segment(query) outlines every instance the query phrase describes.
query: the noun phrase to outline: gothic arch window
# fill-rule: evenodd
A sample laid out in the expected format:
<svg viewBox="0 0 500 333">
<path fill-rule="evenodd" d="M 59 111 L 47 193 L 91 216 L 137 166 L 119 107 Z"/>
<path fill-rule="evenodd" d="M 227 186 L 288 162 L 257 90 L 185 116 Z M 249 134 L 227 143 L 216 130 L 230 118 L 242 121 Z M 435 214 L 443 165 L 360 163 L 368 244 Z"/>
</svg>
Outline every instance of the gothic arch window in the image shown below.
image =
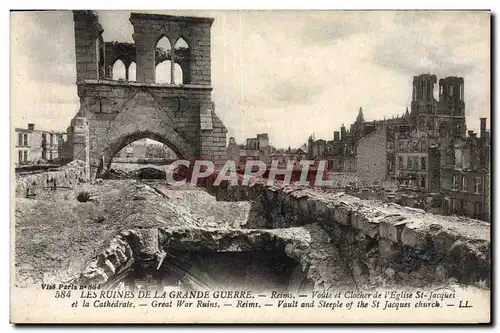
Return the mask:
<svg viewBox="0 0 500 333">
<path fill-rule="evenodd" d="M 171 44 L 169 39 L 165 35 L 159 39 L 156 46 L 155 57 L 156 68 L 155 73 L 155 83 L 164 83 L 168 84 L 172 83 L 172 75 L 171 52 Z"/>
<path fill-rule="evenodd" d="M 176 42 L 174 48 L 174 53 L 175 57 L 174 62 L 174 67 L 173 69 L 174 73 L 173 77 L 174 79 L 174 84 L 183 84 L 190 83 L 190 49 L 189 45 L 184 38 L 180 37 Z"/>
<path fill-rule="evenodd" d="M 133 62 L 129 65 L 128 72 L 128 77 L 129 81 L 136 81 L 136 64 L 137 63 Z"/>
<path fill-rule="evenodd" d="M 174 84 L 179 85 L 183 83 L 183 71 L 181 66 L 177 63 L 175 63 L 174 66 Z"/>
<path fill-rule="evenodd" d="M 115 61 L 114 65 L 113 63 L 112 74 L 113 72 L 112 79 L 115 80 L 125 80 L 126 78 L 126 69 L 124 63 L 119 59 Z"/>
</svg>

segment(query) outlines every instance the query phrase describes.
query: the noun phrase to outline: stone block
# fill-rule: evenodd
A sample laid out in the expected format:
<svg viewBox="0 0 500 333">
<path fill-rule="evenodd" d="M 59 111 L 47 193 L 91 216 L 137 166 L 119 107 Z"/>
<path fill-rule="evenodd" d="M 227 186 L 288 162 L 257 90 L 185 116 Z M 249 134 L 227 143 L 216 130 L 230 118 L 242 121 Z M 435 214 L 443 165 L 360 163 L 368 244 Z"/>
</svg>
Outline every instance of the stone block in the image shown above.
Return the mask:
<svg viewBox="0 0 500 333">
<path fill-rule="evenodd" d="M 117 249 L 116 254 L 117 257 L 121 265 L 127 262 L 130 258 L 127 258 L 127 257 L 124 252 L 120 249 Z"/>
<path fill-rule="evenodd" d="M 401 234 L 405 224 L 409 222 L 403 217 L 391 216 L 381 219 L 379 223 L 379 233 L 381 238 L 384 238 L 396 243 L 401 243 Z"/>
<path fill-rule="evenodd" d="M 107 256 L 107 260 L 109 260 L 114 267 L 117 268 L 121 266 L 120 260 L 119 259 L 116 253 L 117 252 L 116 248 L 114 248 L 112 253 L 111 253 Z"/>
<path fill-rule="evenodd" d="M 389 240 L 382 238 L 381 237 L 378 242 L 379 253 L 381 257 L 386 258 L 392 258 L 397 252 L 397 244 Z"/>
<path fill-rule="evenodd" d="M 101 267 L 108 278 L 112 276 L 116 271 L 116 267 L 109 261 L 111 260 L 106 259 L 102 265 L 101 266 Z"/>
<path fill-rule="evenodd" d="M 428 238 L 427 240 L 428 233 L 425 227 L 425 223 L 421 221 L 413 221 L 406 224 L 401 234 L 401 243 L 415 249 L 420 249 L 420 250 L 428 248 Z"/>
<path fill-rule="evenodd" d="M 298 199 L 289 195 L 285 195 L 285 200 L 283 201 L 283 205 L 288 208 L 293 212 L 297 214 L 300 212 L 300 204 Z"/>
<path fill-rule="evenodd" d="M 301 197 L 298 199 L 299 203 L 299 208 L 301 213 L 305 215 L 308 215 L 309 212 L 308 207 L 308 202 L 312 200 L 306 196 L 302 197 Z"/>
<path fill-rule="evenodd" d="M 319 198 L 315 198 L 314 200 L 313 198 L 315 205 L 315 212 L 313 213 L 323 215 L 326 217 L 328 214 L 327 208 L 328 204 L 328 201 Z"/>
<path fill-rule="evenodd" d="M 448 229 L 444 229 L 441 225 L 435 224 L 431 224 L 429 227 L 429 234 L 433 242 L 434 247 L 437 252 L 442 253 L 446 253 L 453 245 L 457 241 L 459 237 L 456 233 Z"/>
<path fill-rule="evenodd" d="M 393 279 L 394 278 L 396 273 L 394 269 L 389 267 L 390 268 L 387 268 L 384 272 L 384 273 L 389 279 Z"/>
<path fill-rule="evenodd" d="M 351 215 L 352 211 L 350 206 L 344 204 L 340 204 L 335 207 L 335 208 L 333 216 L 334 220 L 338 223 L 347 226 L 351 226 Z"/>
<path fill-rule="evenodd" d="M 351 221 L 351 226 L 359 230 L 365 235 L 371 238 L 377 238 L 379 234 L 379 219 L 375 216 L 369 211 L 365 209 L 360 209 L 352 212 Z"/>
</svg>

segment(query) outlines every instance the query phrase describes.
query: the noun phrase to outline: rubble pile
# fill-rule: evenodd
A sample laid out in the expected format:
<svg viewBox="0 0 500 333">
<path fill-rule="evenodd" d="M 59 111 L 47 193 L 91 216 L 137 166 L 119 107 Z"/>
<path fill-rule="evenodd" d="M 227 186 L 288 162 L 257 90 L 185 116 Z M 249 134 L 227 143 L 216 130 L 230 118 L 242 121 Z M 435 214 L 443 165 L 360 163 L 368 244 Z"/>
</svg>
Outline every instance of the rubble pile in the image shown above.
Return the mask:
<svg viewBox="0 0 500 333">
<path fill-rule="evenodd" d="M 299 286 L 307 279 L 318 291 L 355 286 L 360 289 L 390 284 L 420 286 L 454 279 L 460 283 L 489 285 L 490 255 L 489 224 L 481 221 L 428 214 L 422 210 L 363 200 L 341 193 L 330 193 L 302 187 L 270 186 L 258 182 L 248 186 L 232 186 L 224 183 L 219 187 L 202 188 L 188 184 L 183 187 L 172 187 L 162 182 L 147 182 L 129 180 L 100 180 L 89 183 L 77 184 L 70 190 L 42 191 L 36 199 L 16 198 L 16 282 L 19 286 L 40 283 L 73 280 L 104 282 L 128 269 L 136 261 L 149 260 L 160 266 L 168 252 L 184 251 L 189 253 L 246 252 L 259 251 L 280 252 L 297 262 L 297 269 L 289 283 Z M 88 193 L 89 201 L 79 202 L 76 198 L 82 192 Z"/>
<path fill-rule="evenodd" d="M 283 228 L 317 223 L 323 227 L 342 251 L 346 262 L 360 283 L 372 281 L 381 274 L 388 278 L 394 278 L 414 284 L 424 284 L 453 277 L 462 283 L 490 283 L 490 223 L 468 218 L 436 215 L 428 213 L 420 209 L 404 207 L 391 203 L 384 204 L 360 199 L 341 193 L 329 193 L 309 188 L 278 185 L 270 186 L 261 182 L 249 187 L 226 185 L 213 189 L 220 198 L 236 194 L 238 198 L 260 200 L 268 218 L 274 228 Z"/>
</svg>

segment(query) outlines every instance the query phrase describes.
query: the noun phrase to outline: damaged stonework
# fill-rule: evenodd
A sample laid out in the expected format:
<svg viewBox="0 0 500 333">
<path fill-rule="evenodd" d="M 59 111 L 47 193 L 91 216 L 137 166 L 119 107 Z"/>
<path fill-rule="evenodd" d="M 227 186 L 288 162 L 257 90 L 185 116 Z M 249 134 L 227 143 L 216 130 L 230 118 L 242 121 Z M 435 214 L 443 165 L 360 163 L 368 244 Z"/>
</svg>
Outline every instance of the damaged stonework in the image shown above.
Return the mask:
<svg viewBox="0 0 500 333">
<path fill-rule="evenodd" d="M 105 78 L 111 80 L 113 77 L 113 66 L 118 59 L 125 65 L 125 80 L 129 82 L 129 69 L 132 63 L 136 63 L 136 48 L 134 43 L 129 43 L 123 42 L 114 41 L 110 42 L 105 42 Z M 155 64 L 157 65 L 164 61 L 173 59 L 171 50 L 165 50 L 157 47 L 155 50 Z M 183 66 L 186 61 L 189 63 L 189 49 L 181 49 L 175 51 L 175 61 Z M 189 82 L 183 82 L 188 84 Z M 184 72 L 189 72 L 185 70 Z"/>
<path fill-rule="evenodd" d="M 163 252 L 159 247 L 158 236 L 158 229 L 154 228 L 152 229 L 125 230 L 112 238 L 108 247 L 99 253 L 96 259 L 90 263 L 78 279 L 77 282 L 82 285 L 91 284 L 102 284 L 108 281 L 109 278 L 120 271 L 129 267 L 136 260 L 158 259 L 162 256 Z"/>
<path fill-rule="evenodd" d="M 57 189 L 57 187 L 70 187 L 80 183 L 86 182 L 87 177 L 86 174 L 85 163 L 79 160 L 75 160 L 55 171 L 42 172 L 37 174 L 25 175 L 20 175 L 16 176 L 16 186 L 15 193 L 16 197 L 21 198 L 34 197 L 41 191 L 47 191 Z"/>
<path fill-rule="evenodd" d="M 69 140 L 73 146 L 73 159 L 80 159 L 87 163 L 90 179 L 105 175 L 110 166 L 113 157 L 125 146 L 137 140 L 147 138 L 163 143 L 173 150 L 180 159 L 200 158 L 213 161 L 216 166 L 222 166 L 227 159 L 226 140 L 227 129 L 217 115 L 211 96 L 211 79 L 210 30 L 214 19 L 206 18 L 132 13 L 130 18 L 134 31 L 133 35 L 134 43 L 104 42 L 102 38 L 103 29 L 95 12 L 75 10 L 73 14 L 75 35 L 75 46 L 78 94 L 80 101 L 80 109 L 68 128 Z M 157 82 L 155 72 L 158 62 L 169 58 L 181 66 L 183 73 L 183 84 L 167 84 Z M 112 64 L 120 59 L 126 67 L 126 81 L 112 80 Z M 156 42 L 166 36 L 174 47 L 167 53 L 158 49 Z M 136 65 L 136 82 L 128 81 L 129 68 L 133 61 Z M 182 39 L 188 46 L 176 47 L 176 43 Z"/>
<path fill-rule="evenodd" d="M 126 230 L 115 236 L 110 243 L 85 270 L 77 280 L 79 284 L 88 284 L 97 283 L 105 285 L 114 275 L 119 274 L 127 270 L 134 261 L 155 260 L 158 268 L 162 263 L 163 259 L 169 253 L 181 251 L 192 253 L 271 251 L 269 252 L 281 251 L 297 262 L 297 268 L 290 282 L 290 288 L 298 288 L 305 280 L 310 281 L 314 290 L 326 291 L 353 288 L 353 282 L 340 259 L 339 252 L 331 242 L 329 236 L 317 225 L 310 225 L 303 227 L 267 230 L 247 229 L 178 228 L 168 229 L 156 228 L 152 229 Z"/>
<path fill-rule="evenodd" d="M 271 186 L 259 182 L 247 187 L 224 184 L 218 188 L 207 186 L 218 198 L 227 198 L 235 195 L 242 200 L 260 200 L 270 225 L 275 228 L 283 228 L 311 223 L 317 223 L 325 229 L 342 253 L 358 283 L 369 283 L 382 274 L 387 278 L 418 285 L 424 285 L 429 282 L 452 278 L 458 279 L 462 283 L 490 283 L 490 225 L 482 221 L 459 217 L 445 216 L 431 214 L 419 209 L 404 207 L 392 203 L 384 204 L 362 200 L 342 193 L 332 194 L 309 188 L 276 185 Z"/>
<path fill-rule="evenodd" d="M 425 286 L 454 279 L 463 284 L 490 284 L 490 259 L 489 224 L 480 221 L 433 215 L 392 204 L 382 204 L 361 200 L 341 193 L 331 194 L 308 188 L 285 188 L 278 185 L 270 187 L 257 183 L 250 187 L 226 187 L 228 196 L 219 191 L 217 196 L 229 198 L 229 193 L 237 194 L 244 202 L 219 202 L 201 187 L 187 186 L 183 189 L 159 183 L 145 183 L 135 180 L 103 181 L 77 185 L 73 190 L 42 192 L 36 200 L 16 198 L 16 270 L 16 284 L 21 285 L 69 281 L 79 277 L 82 283 L 112 283 L 132 270 L 161 275 L 176 263 L 172 255 L 196 266 L 203 272 L 205 259 L 226 261 L 225 271 L 233 269 L 226 264 L 243 253 L 250 254 L 260 252 L 264 256 L 280 253 L 278 257 L 290 261 L 283 270 L 274 275 L 282 287 L 283 279 L 289 279 L 290 289 L 299 290 L 304 283 L 318 290 L 350 288 L 366 289 L 378 286 Z M 75 197 L 82 191 L 90 193 L 91 201 L 79 202 Z M 260 271 L 260 277 L 273 276 L 273 271 Z M 256 269 L 260 267 L 247 261 Z"/>
</svg>

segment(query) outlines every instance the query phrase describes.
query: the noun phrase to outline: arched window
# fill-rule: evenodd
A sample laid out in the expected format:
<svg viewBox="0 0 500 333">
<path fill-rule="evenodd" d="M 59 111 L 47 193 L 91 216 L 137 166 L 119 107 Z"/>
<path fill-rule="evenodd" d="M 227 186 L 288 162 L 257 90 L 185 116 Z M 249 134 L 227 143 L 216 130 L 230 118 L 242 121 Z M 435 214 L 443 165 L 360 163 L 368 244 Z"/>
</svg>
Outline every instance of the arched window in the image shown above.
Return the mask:
<svg viewBox="0 0 500 333">
<path fill-rule="evenodd" d="M 125 80 L 126 78 L 126 69 L 124 64 L 121 60 L 117 59 L 113 65 L 112 73 L 113 73 L 112 79 L 115 80 Z"/>
<path fill-rule="evenodd" d="M 136 81 L 136 64 L 137 63 L 133 62 L 129 65 L 128 71 L 129 73 L 128 75 L 129 81 Z"/>
<path fill-rule="evenodd" d="M 169 40 L 166 36 L 163 36 L 158 42 L 156 46 L 155 57 L 156 70 L 155 73 L 155 83 L 165 83 L 170 84 L 172 80 L 171 52 L 171 44 Z"/>
<path fill-rule="evenodd" d="M 181 67 L 178 63 L 175 63 L 174 66 L 174 84 L 175 84 L 179 85 L 183 83 L 183 71 Z"/>
<path fill-rule="evenodd" d="M 156 77 L 155 82 L 158 83 L 170 84 L 171 82 L 171 61 L 169 60 L 165 60 L 156 66 Z"/>
<path fill-rule="evenodd" d="M 177 84 L 190 83 L 190 77 L 189 73 L 190 63 L 190 49 L 188 43 L 181 37 L 176 41 L 174 49 L 175 59 L 174 64 L 175 62 L 174 69 L 174 83 Z"/>
</svg>

